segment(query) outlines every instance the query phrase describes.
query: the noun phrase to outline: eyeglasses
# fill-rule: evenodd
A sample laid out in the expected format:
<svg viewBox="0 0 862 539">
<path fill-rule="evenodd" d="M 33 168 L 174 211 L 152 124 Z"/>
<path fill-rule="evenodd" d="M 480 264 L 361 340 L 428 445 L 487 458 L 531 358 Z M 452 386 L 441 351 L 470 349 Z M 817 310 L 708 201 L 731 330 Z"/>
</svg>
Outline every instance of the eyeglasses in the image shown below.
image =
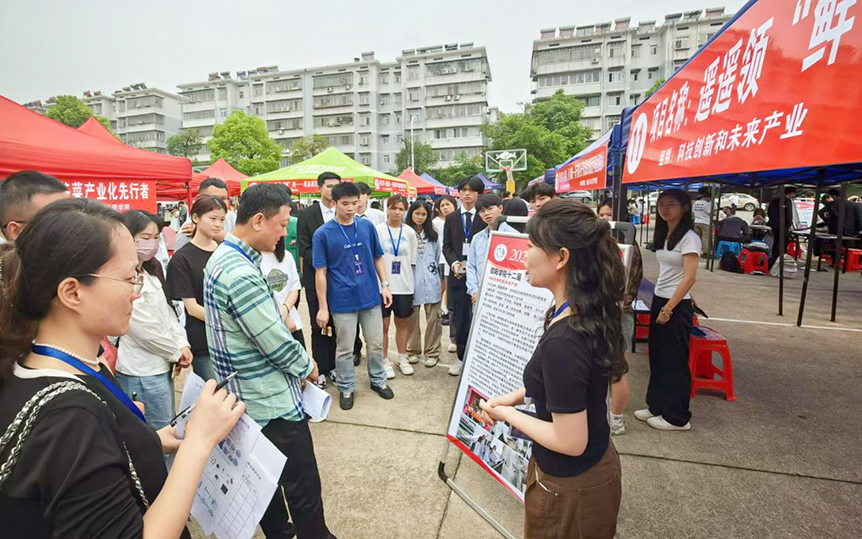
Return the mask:
<svg viewBox="0 0 862 539">
<path fill-rule="evenodd" d="M 124 282 L 133 285 L 133 294 L 138 296 L 141 292 L 144 284 L 144 275 L 141 273 L 137 273 L 136 276 L 130 279 L 125 279 L 119 278 L 98 274 L 86 274 L 79 277 L 87 277 L 104 278 L 121 282 Z"/>
</svg>

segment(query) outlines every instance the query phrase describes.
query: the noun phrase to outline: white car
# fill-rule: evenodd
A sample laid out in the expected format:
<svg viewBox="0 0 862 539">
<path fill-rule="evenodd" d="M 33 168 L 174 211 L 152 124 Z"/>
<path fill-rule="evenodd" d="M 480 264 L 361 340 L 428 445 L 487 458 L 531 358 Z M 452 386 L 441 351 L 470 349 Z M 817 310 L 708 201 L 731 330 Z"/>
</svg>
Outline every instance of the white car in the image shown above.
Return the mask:
<svg viewBox="0 0 862 539">
<path fill-rule="evenodd" d="M 578 201 L 587 204 L 591 203 L 593 199 L 591 191 L 573 191 L 568 193 L 561 195 L 561 198 L 564 198 Z"/>
<path fill-rule="evenodd" d="M 759 205 L 759 200 L 756 198 L 744 193 L 735 193 L 739 199 L 739 203 L 737 204 L 737 208 L 746 211 L 754 211 Z M 723 194 L 720 200 L 720 207 L 727 207 L 731 206 L 731 194 Z"/>
</svg>

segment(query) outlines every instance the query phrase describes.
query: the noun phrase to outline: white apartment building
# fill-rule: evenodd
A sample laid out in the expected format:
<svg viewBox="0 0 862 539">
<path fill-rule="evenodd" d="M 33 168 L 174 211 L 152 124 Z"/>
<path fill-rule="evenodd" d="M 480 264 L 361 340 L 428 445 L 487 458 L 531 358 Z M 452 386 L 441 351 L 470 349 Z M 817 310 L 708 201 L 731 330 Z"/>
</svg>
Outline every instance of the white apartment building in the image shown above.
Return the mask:
<svg viewBox="0 0 862 539">
<path fill-rule="evenodd" d="M 182 98 L 174 94 L 155 88 L 147 88 L 145 84 L 139 83 L 113 92 L 116 121 L 116 132 L 124 142 L 130 145 L 165 154 L 167 138 L 179 132 L 181 127 L 181 104 Z"/>
<path fill-rule="evenodd" d="M 234 78 L 227 72 L 211 73 L 205 82 L 179 84 L 180 94 L 185 98 L 182 106 L 183 130 L 195 129 L 208 141 L 215 125 L 222 122 L 236 109 L 264 120 L 270 135 L 284 147 L 283 166 L 290 162 L 290 148 L 304 135 L 317 134 L 326 138 L 328 143 L 362 163 L 379 170 L 395 172 L 395 157 L 405 137 L 413 136 L 416 142 L 427 142 L 436 150 L 440 167 L 451 163 L 459 153 L 479 155 L 486 143 L 478 129 L 496 113 L 488 107 L 487 85 L 491 78 L 485 48 L 466 43 L 405 50 L 393 63 L 380 63 L 371 52 L 363 53 L 351 63 L 283 71 L 276 66 L 260 67 L 255 70 L 236 72 Z M 209 161 L 210 157 L 205 146 L 195 160 Z"/>
<path fill-rule="evenodd" d="M 681 66 L 732 17 L 721 7 L 666 15 L 662 24 L 657 26 L 655 21 L 644 21 L 635 26 L 630 25 L 630 18 L 622 18 L 615 21 L 581 26 L 570 26 L 541 30 L 540 39 L 533 42 L 531 71 L 533 102 L 548 99 L 559 89 L 582 100 L 585 106 L 581 122 L 593 129 L 594 139 L 618 123 L 623 109 L 643 102 L 645 93 L 659 80 L 668 78 Z"/>
<path fill-rule="evenodd" d="M 108 118 L 110 122 L 110 129 L 117 133 L 117 120 L 115 108 L 115 99 L 113 96 L 105 95 L 100 91 L 85 91 L 81 100 L 92 111 L 93 115 L 102 115 Z"/>
</svg>

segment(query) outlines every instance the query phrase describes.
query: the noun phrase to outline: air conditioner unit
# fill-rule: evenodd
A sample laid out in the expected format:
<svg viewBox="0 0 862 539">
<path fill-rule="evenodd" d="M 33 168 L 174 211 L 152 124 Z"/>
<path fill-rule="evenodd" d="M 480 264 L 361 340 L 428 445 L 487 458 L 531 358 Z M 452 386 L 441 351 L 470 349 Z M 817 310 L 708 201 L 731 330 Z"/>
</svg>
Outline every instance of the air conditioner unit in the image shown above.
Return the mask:
<svg viewBox="0 0 862 539">
<path fill-rule="evenodd" d="M 351 85 L 347 84 L 349 85 L 346 85 L 346 89 L 349 90 L 351 89 Z"/>
<path fill-rule="evenodd" d="M 597 58 L 593 58 L 591 61 L 591 63 L 595 65 L 600 63 L 600 60 Z"/>
<path fill-rule="evenodd" d="M 328 87 L 327 90 L 327 92 L 331 93 L 332 91 L 333 93 L 333 89 L 332 87 Z"/>
<path fill-rule="evenodd" d="M 460 97 L 460 95 L 455 95 L 454 98 L 455 101 L 460 100 L 461 95 Z"/>
<path fill-rule="evenodd" d="M 381 101 L 380 104 L 382 106 L 384 106 L 386 103 L 383 101 Z"/>
<path fill-rule="evenodd" d="M 284 129 L 280 129 L 282 128 L 278 129 L 278 134 L 281 135 L 284 133 Z"/>
<path fill-rule="evenodd" d="M 445 95 L 445 101 L 449 101 L 453 98 L 452 97 L 451 95 L 447 95 L 446 97 Z"/>
</svg>

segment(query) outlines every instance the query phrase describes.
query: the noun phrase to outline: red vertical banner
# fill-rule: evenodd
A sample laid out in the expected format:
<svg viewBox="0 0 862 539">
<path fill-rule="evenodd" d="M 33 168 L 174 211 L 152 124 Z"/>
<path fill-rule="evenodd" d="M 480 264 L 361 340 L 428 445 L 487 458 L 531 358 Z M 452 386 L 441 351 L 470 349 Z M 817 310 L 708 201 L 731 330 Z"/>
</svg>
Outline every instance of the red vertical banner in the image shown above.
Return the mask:
<svg viewBox="0 0 862 539">
<path fill-rule="evenodd" d="M 862 129 L 859 119 L 862 108 L 862 65 L 859 61 L 862 33 L 855 20 L 860 7 L 856 0 L 758 0 L 633 113 L 623 179 L 624 183 L 859 162 L 862 158 Z"/>
<path fill-rule="evenodd" d="M 607 185 L 607 166 L 608 144 L 605 143 L 557 170 L 555 177 L 556 192 L 564 193 L 576 190 L 595 190 L 604 189 Z"/>
<path fill-rule="evenodd" d="M 118 211 L 127 211 L 131 209 L 138 209 L 155 213 L 157 209 L 156 190 L 156 180 L 126 181 L 102 180 L 80 180 L 76 181 L 64 182 L 73 198 L 90 198 L 109 206 Z"/>
</svg>

